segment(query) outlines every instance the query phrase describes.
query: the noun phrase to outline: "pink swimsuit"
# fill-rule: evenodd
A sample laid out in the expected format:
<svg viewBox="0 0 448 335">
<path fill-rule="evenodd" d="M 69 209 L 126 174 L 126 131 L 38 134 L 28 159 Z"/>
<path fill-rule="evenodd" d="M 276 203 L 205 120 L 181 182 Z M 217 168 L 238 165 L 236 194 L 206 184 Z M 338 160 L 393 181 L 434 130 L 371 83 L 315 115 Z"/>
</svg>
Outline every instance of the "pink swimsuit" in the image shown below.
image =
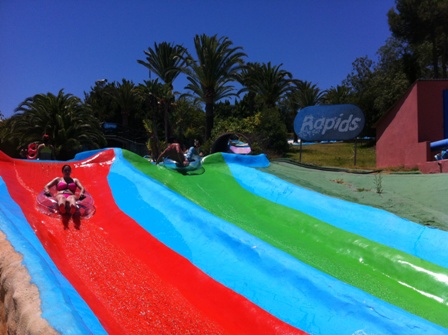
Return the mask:
<svg viewBox="0 0 448 335">
<path fill-rule="evenodd" d="M 65 181 L 61 181 L 57 184 L 56 188 L 59 192 L 60 191 L 68 190 L 72 192 L 62 192 L 63 195 L 67 198 L 72 195 L 74 195 L 75 190 L 76 192 L 77 185 L 73 182 L 68 183 L 68 185 Z"/>
</svg>

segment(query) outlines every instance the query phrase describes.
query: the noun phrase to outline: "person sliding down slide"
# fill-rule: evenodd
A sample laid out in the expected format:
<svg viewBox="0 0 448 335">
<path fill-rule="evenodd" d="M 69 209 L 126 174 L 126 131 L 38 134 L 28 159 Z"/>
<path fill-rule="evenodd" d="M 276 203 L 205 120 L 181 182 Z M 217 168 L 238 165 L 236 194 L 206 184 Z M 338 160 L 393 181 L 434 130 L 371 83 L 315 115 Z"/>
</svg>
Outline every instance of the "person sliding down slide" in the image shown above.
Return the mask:
<svg viewBox="0 0 448 335">
<path fill-rule="evenodd" d="M 155 164 L 159 164 L 162 160 L 162 159 L 167 158 L 175 162 L 177 166 L 177 167 L 181 168 L 185 167 L 189 165 L 189 161 L 186 158 L 181 148 L 181 146 L 176 139 L 172 138 L 170 138 L 168 147 L 160 154 Z"/>
<path fill-rule="evenodd" d="M 85 199 L 85 190 L 80 181 L 75 178 L 71 178 L 71 167 L 68 165 L 64 165 L 62 168 L 63 177 L 57 177 L 44 186 L 44 193 L 47 197 L 51 197 L 50 188 L 56 186 L 57 194 L 56 192 L 55 198 L 57 202 L 59 211 L 61 214 L 65 214 L 67 211 L 67 205 L 69 205 L 69 212 L 72 216 L 76 212 L 77 208 L 76 201 L 78 200 L 75 195 L 76 189 L 79 188 L 80 190 L 79 196 L 79 200 Z"/>
</svg>

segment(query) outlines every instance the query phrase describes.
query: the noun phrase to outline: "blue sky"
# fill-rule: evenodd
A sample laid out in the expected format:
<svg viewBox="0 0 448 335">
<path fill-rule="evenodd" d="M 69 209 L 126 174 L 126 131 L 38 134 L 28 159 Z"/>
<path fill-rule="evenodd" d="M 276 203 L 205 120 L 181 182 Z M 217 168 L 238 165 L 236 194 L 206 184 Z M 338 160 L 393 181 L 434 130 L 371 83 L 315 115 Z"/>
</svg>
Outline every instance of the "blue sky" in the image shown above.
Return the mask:
<svg viewBox="0 0 448 335">
<path fill-rule="evenodd" d="M 57 93 L 61 89 L 81 98 L 93 87 L 96 80 L 105 78 L 111 81 L 131 80 L 136 84 L 148 79 L 148 70 L 136 61 L 145 58 L 144 50 L 164 41 L 183 45 L 193 53 L 193 39 L 196 34 L 226 36 L 237 46 L 242 46 L 247 56 L 246 61 L 271 63 L 275 65 L 283 64 L 282 68 L 292 73 L 294 78 L 312 82 L 323 90 L 340 84 L 352 70 L 352 63 L 357 57 L 367 56 L 376 60 L 376 53 L 391 34 L 387 22 L 387 11 L 394 6 L 394 0 L 231 0 L 224 1 L 174 0 L 134 0 L 130 1 L 106 0 L 0 0 L 0 111 L 7 117 L 11 116 L 15 108 L 25 99 L 39 93 Z M 182 77 L 175 82 L 175 90 L 182 91 L 187 81 Z"/>
</svg>

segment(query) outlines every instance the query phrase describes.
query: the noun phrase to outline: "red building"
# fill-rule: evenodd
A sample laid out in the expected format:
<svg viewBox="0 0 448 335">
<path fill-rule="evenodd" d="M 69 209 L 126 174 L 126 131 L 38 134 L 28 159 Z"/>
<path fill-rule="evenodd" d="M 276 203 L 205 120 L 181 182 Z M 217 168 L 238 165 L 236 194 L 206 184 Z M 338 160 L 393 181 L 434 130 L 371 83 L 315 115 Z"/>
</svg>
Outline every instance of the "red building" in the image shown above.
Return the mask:
<svg viewBox="0 0 448 335">
<path fill-rule="evenodd" d="M 376 164 L 378 168 L 396 167 L 417 168 L 424 173 L 431 173 L 448 172 L 448 160 L 435 161 L 434 155 L 440 152 L 439 148 L 431 150 L 430 143 L 440 141 L 448 138 L 448 80 L 417 80 L 408 91 L 376 124 Z"/>
</svg>

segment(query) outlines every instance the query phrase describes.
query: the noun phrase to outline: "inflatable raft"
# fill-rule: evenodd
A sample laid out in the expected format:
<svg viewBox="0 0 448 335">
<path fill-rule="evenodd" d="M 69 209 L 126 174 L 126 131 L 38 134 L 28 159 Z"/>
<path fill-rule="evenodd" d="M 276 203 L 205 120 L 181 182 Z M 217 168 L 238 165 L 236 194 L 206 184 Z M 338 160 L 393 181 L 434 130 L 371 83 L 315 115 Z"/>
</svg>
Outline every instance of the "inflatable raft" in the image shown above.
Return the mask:
<svg viewBox="0 0 448 335">
<path fill-rule="evenodd" d="M 171 159 L 167 158 L 164 159 L 162 165 L 169 169 L 181 172 L 195 171 L 202 167 L 202 160 L 200 156 L 193 156 L 194 159 L 186 166 L 179 166 L 177 162 Z"/>
<path fill-rule="evenodd" d="M 50 196 L 46 196 L 42 190 L 37 197 L 37 207 L 39 211 L 50 216 L 58 216 L 60 215 L 56 200 L 53 195 L 54 194 L 54 190 L 49 191 L 53 194 Z M 85 191 L 84 193 L 85 197 L 81 200 L 76 200 L 77 209 L 74 215 L 84 219 L 90 218 L 95 212 L 94 201 L 92 197 L 89 193 Z M 74 195 L 78 198 L 78 194 Z"/>
</svg>

